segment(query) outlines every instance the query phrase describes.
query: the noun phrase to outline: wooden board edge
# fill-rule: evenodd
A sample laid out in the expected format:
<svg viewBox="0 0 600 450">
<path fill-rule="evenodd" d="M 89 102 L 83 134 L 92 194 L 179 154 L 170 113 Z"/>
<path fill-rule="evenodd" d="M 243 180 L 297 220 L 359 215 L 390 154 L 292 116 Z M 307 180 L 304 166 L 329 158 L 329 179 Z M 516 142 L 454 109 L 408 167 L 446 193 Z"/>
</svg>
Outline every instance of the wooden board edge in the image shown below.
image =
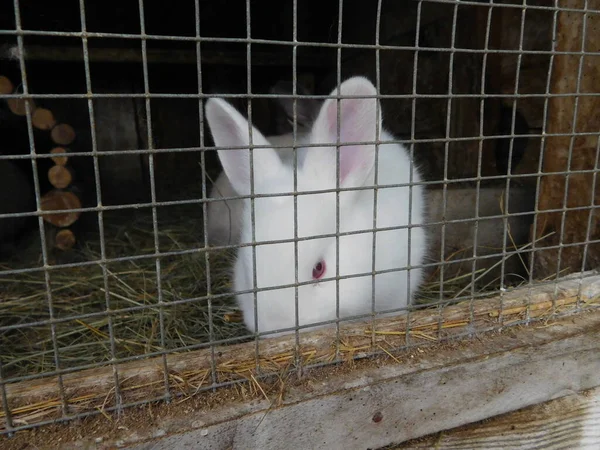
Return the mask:
<svg viewBox="0 0 600 450">
<path fill-rule="evenodd" d="M 455 429 L 445 430 L 435 434 L 390 447 L 386 450 L 402 450 L 420 448 L 452 449 L 456 450 L 485 449 L 496 447 L 500 444 L 505 448 L 528 450 L 543 448 L 561 448 L 596 449 L 600 447 L 600 388 L 594 388 L 498 416 L 485 421 L 466 425 Z"/>
<path fill-rule="evenodd" d="M 577 277 L 554 284 L 507 293 L 502 302 L 496 298 L 477 301 L 472 308 L 478 321 L 475 325 L 465 319 L 471 310 L 471 304 L 450 306 L 443 311 L 443 319 L 449 326 L 444 337 L 450 339 L 472 335 L 485 325 L 492 329 L 500 326 L 500 320 L 523 323 L 525 313 L 533 317 L 555 311 L 575 311 L 579 302 L 597 301 L 600 293 L 600 276 L 592 275 L 586 278 Z M 405 341 L 406 317 L 377 320 L 375 343 L 371 341 L 370 323 L 349 324 L 341 334 L 340 361 L 349 361 L 376 351 L 383 353 L 394 351 L 394 361 L 404 360 L 410 350 L 395 353 L 394 348 L 401 347 Z M 61 418 L 60 400 L 56 379 L 50 378 L 4 385 L 13 419 L 21 423 L 33 423 Z M 64 375 L 62 380 L 69 406 L 79 413 L 108 409 L 115 403 L 114 370 L 110 366 Z M 164 394 L 164 373 L 161 357 L 136 361 L 116 366 L 119 379 L 123 403 L 141 401 Z M 211 348 L 167 356 L 168 375 L 178 382 L 178 392 L 186 396 L 201 392 L 210 386 Z M 220 382 L 231 380 L 249 380 L 256 374 L 254 341 L 215 349 L 217 374 Z M 259 346 L 261 369 L 281 374 L 297 364 L 294 353 L 294 336 L 263 340 Z M 432 362 L 439 365 L 452 359 L 444 345 L 430 336 L 426 339 L 418 340 L 420 332 L 424 336 L 437 329 L 439 317 L 426 310 L 410 314 L 414 347 L 430 348 Z M 330 362 L 335 353 L 335 330 L 329 329 L 305 334 L 301 339 L 300 360 L 304 366 Z M 475 356 L 491 355 L 512 344 L 496 341 L 493 347 L 470 352 Z M 561 338 L 581 331 L 571 326 L 562 330 Z M 594 317 L 600 313 L 596 308 L 586 312 L 585 317 Z M 409 365 L 402 366 L 407 373 L 414 369 Z M 540 339 L 541 331 L 537 330 L 536 339 Z M 4 421 L 0 410 L 0 426 Z"/>
<path fill-rule="evenodd" d="M 189 410 L 184 414 L 167 414 L 147 428 L 138 422 L 135 429 L 126 429 L 111 439 L 103 439 L 98 448 L 131 448 L 137 450 L 159 450 L 173 448 L 200 448 L 223 449 L 251 448 L 272 449 L 281 448 L 283 442 L 287 448 L 377 448 L 476 422 L 600 386 L 600 339 L 600 310 L 577 317 L 563 319 L 555 323 L 537 327 L 521 327 L 482 341 L 477 345 L 470 341 L 447 352 L 431 352 L 423 358 L 408 358 L 397 364 L 385 364 L 375 367 L 359 368 L 324 377 L 316 376 L 309 390 L 305 384 L 290 389 L 283 404 L 276 406 L 266 400 L 223 404 L 209 409 Z M 63 448 L 82 448 L 87 442 L 83 440 Z"/>
</svg>

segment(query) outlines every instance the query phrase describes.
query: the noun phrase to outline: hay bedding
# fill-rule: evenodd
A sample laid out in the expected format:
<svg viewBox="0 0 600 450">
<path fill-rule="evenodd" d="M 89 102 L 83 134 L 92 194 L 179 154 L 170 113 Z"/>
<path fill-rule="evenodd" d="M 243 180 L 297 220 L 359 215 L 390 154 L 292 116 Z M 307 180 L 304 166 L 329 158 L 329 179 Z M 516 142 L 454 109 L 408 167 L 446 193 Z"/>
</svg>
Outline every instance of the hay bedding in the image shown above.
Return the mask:
<svg viewBox="0 0 600 450">
<path fill-rule="evenodd" d="M 168 350 L 178 351 L 212 341 L 245 336 L 244 324 L 229 318 L 239 316 L 233 297 L 225 295 L 212 300 L 212 325 L 206 298 L 207 290 L 206 255 L 201 227 L 202 209 L 195 205 L 158 210 L 158 247 L 161 253 L 185 251 L 185 253 L 160 257 L 160 286 L 164 308 L 158 308 L 157 262 L 155 256 L 155 237 L 150 209 L 132 212 L 112 211 L 104 214 L 105 251 L 107 259 L 137 257 L 132 260 L 106 263 L 106 276 L 109 294 L 107 299 L 104 273 L 99 263 L 49 271 L 49 279 L 54 317 L 58 319 L 89 314 L 93 316 L 59 322 L 55 326 L 55 336 L 62 368 L 71 368 L 110 361 L 113 354 L 118 359 Z M 2 377 L 6 378 L 53 371 L 56 366 L 51 326 L 47 324 L 0 331 Z M 50 318 L 44 271 L 0 276 L 0 326 L 15 325 L 46 321 Z M 435 270 L 429 279 L 422 287 L 415 300 L 419 304 L 450 301 L 470 295 L 471 272 L 446 280 L 442 290 Z M 233 251 L 209 251 L 211 295 L 226 294 L 230 289 L 230 270 L 234 255 Z M 80 244 L 68 254 L 52 254 L 50 263 L 92 262 L 101 260 L 101 247 L 98 231 L 79 236 Z M 38 235 L 24 248 L 16 252 L 20 257 L 0 263 L 0 270 L 42 266 Z M 478 296 L 493 295 L 497 290 L 492 285 L 478 289 Z M 114 350 L 111 345 L 107 302 L 112 312 Z M 161 309 L 164 333 L 161 337 Z"/>
<path fill-rule="evenodd" d="M 160 258 L 160 287 L 165 305 L 162 309 L 164 342 L 161 338 L 160 309 L 156 306 L 158 302 L 157 263 L 154 257 L 106 263 L 109 296 L 107 301 L 103 269 L 98 263 L 48 271 L 55 319 L 98 313 L 94 316 L 57 323 L 55 329 L 62 368 L 72 367 L 111 360 L 111 350 L 109 319 L 105 313 L 109 303 L 115 340 L 114 353 L 115 359 L 150 353 L 165 349 L 172 350 L 210 341 L 209 306 L 206 299 L 188 302 L 181 301 L 203 297 L 207 292 L 207 276 L 201 221 L 201 207 L 194 210 L 183 208 L 168 211 L 158 210 L 158 238 L 160 252 L 189 251 L 183 254 Z M 51 371 L 55 368 L 52 333 L 49 324 L 1 331 L 0 342 L 3 378 Z M 50 318 L 44 271 L 0 276 L 0 326 L 15 325 L 46 321 Z M 106 259 L 155 254 L 155 241 L 151 210 L 125 214 L 121 212 L 104 213 Z M 231 296 L 212 299 L 212 340 L 225 339 L 245 334 L 242 324 L 228 321 L 227 316 L 236 310 Z M 210 256 L 211 294 L 222 294 L 228 292 L 231 252 L 211 251 Z M 68 255 L 50 255 L 61 258 L 60 262 L 97 261 L 101 259 L 101 247 L 98 232 L 80 236 L 81 244 Z M 31 241 L 26 249 L 19 251 L 19 258 L 0 263 L 0 270 L 42 266 L 38 235 L 37 242 Z"/>
</svg>

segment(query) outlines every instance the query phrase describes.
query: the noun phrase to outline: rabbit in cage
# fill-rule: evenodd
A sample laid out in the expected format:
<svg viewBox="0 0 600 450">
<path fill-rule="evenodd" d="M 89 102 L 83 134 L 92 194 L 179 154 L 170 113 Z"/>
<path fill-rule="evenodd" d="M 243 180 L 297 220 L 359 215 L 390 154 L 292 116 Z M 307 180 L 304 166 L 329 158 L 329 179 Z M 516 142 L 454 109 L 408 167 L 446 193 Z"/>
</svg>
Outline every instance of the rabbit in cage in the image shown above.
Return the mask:
<svg viewBox="0 0 600 450">
<path fill-rule="evenodd" d="M 210 245 L 231 245 L 239 242 L 241 219 L 242 200 L 209 201 L 207 210 L 208 238 Z M 266 137 L 285 163 L 293 166 L 293 154 L 292 147 L 294 143 L 293 127 L 294 115 L 293 99 L 284 97 L 276 98 L 277 113 L 275 119 L 276 135 Z M 296 143 L 298 150 L 298 164 L 301 164 L 303 153 L 300 146 L 307 141 L 309 132 L 320 106 L 321 101 L 313 99 L 296 99 L 296 120 L 297 126 Z M 215 199 L 233 197 L 237 196 L 225 172 L 221 172 L 210 190 L 209 198 Z M 291 95 L 293 87 L 290 82 L 280 81 L 270 89 L 272 94 Z M 310 94 L 309 89 L 302 84 L 297 84 L 297 93 L 304 95 Z"/>
<path fill-rule="evenodd" d="M 253 292 L 242 292 L 236 295 L 247 328 L 253 332 L 277 332 L 285 335 L 297 322 L 301 327 L 312 328 L 319 322 L 335 320 L 338 313 L 335 276 L 346 277 L 339 280 L 339 318 L 371 313 L 373 299 L 376 312 L 404 308 L 422 281 L 422 268 L 413 268 L 409 274 L 401 267 L 422 265 L 426 250 L 426 236 L 423 227 L 412 228 L 409 248 L 407 224 L 423 224 L 425 203 L 423 185 L 379 188 L 375 209 L 373 190 L 343 190 L 339 195 L 339 224 L 336 220 L 336 191 L 299 195 L 296 202 L 292 196 L 259 197 L 255 199 L 254 229 L 257 241 L 288 240 L 284 242 L 256 246 L 256 268 L 253 263 L 253 247 L 247 246 L 237 249 L 233 283 L 236 292 L 252 290 L 254 275 L 259 288 L 287 287 L 257 292 L 256 324 Z M 342 83 L 340 89 L 343 96 L 372 96 L 340 100 L 340 141 L 360 144 L 339 147 L 339 180 L 341 189 L 371 186 L 375 181 L 375 146 L 359 142 L 375 141 L 377 128 L 382 142 L 395 140 L 383 127 L 377 115 L 378 102 L 374 85 L 364 77 L 353 77 Z M 304 148 L 303 162 L 297 173 L 298 192 L 336 189 L 337 131 L 338 103 L 334 98 L 323 103 L 307 137 L 309 143 L 328 145 Z M 248 147 L 248 122 L 230 105 L 221 99 L 209 99 L 206 105 L 206 116 L 216 144 L 221 147 Z M 254 181 L 256 194 L 274 194 L 293 191 L 293 167 L 284 163 L 273 148 L 260 148 L 254 152 Z M 401 185 L 411 182 L 411 162 L 407 150 L 398 143 L 383 143 L 378 146 L 377 185 Z M 240 195 L 250 195 L 248 150 L 219 150 L 218 154 L 233 190 Z M 252 243 L 253 225 L 249 199 L 244 199 L 241 210 L 241 243 Z M 270 142 L 258 130 L 253 129 L 254 144 L 269 146 Z M 377 212 L 377 228 L 395 228 L 377 232 L 375 240 L 373 231 L 358 232 L 373 229 L 373 213 Z M 340 233 L 350 233 L 339 236 L 339 258 L 336 258 L 337 242 L 335 235 L 338 224 Z M 412 181 L 418 183 L 422 178 L 417 168 L 413 168 Z M 296 256 L 294 239 L 316 237 L 298 241 Z M 374 256 L 376 271 L 385 271 L 372 276 Z M 298 283 L 296 310 L 296 275 Z"/>
</svg>

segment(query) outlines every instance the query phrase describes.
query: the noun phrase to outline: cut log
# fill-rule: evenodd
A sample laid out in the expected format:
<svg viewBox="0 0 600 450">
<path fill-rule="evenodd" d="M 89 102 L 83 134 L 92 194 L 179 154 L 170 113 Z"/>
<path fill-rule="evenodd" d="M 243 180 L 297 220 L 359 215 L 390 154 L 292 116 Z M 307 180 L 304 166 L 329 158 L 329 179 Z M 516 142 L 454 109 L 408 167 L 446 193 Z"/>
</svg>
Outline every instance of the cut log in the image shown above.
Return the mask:
<svg viewBox="0 0 600 450">
<path fill-rule="evenodd" d="M 0 95 L 4 95 L 13 93 L 14 87 L 10 79 L 4 76 L 0 76 Z"/>
<path fill-rule="evenodd" d="M 75 132 L 71 126 L 67 124 L 59 124 L 54 127 L 51 132 L 51 137 L 53 142 L 59 145 L 65 146 L 69 145 L 74 141 L 76 136 Z"/>
<path fill-rule="evenodd" d="M 73 180 L 73 177 L 71 171 L 68 167 L 61 165 L 55 165 L 49 169 L 48 174 L 48 178 L 53 187 L 60 189 L 63 189 L 69 186 Z"/>
<path fill-rule="evenodd" d="M 49 212 L 53 211 L 70 210 L 81 208 L 81 201 L 74 193 L 67 191 L 53 190 L 44 195 L 41 200 L 41 210 Z M 47 222 L 58 227 L 67 227 L 73 224 L 80 216 L 81 212 L 77 211 L 70 211 L 54 214 L 43 214 L 43 219 Z"/>
<path fill-rule="evenodd" d="M 15 115 L 22 116 L 26 116 L 26 103 L 29 102 L 31 114 L 35 110 L 36 106 L 33 99 L 28 99 L 28 100 L 21 98 L 11 98 L 7 100 L 9 108 Z"/>
<path fill-rule="evenodd" d="M 59 255 L 55 251 L 66 252 L 72 249 L 76 242 L 76 237 L 72 230 L 65 228 L 59 228 L 49 223 L 45 223 L 45 235 L 46 249 L 49 255 L 51 255 L 51 264 L 57 263 L 56 257 Z"/>
<path fill-rule="evenodd" d="M 54 243 L 55 247 L 61 250 L 66 251 L 72 249 L 76 242 L 75 234 L 71 230 L 67 229 L 63 229 L 58 231 L 55 237 Z"/>
<path fill-rule="evenodd" d="M 34 112 L 32 116 L 32 120 L 33 126 L 41 130 L 49 130 L 53 128 L 56 123 L 56 121 L 51 111 L 45 108 L 37 108 Z"/>
<path fill-rule="evenodd" d="M 68 153 L 68 149 L 61 147 L 55 147 L 49 152 L 52 154 L 57 155 L 52 157 L 51 156 L 52 161 L 57 165 L 60 166 L 64 166 L 66 165 L 68 160 L 68 156 L 66 155 L 62 155 Z"/>
</svg>

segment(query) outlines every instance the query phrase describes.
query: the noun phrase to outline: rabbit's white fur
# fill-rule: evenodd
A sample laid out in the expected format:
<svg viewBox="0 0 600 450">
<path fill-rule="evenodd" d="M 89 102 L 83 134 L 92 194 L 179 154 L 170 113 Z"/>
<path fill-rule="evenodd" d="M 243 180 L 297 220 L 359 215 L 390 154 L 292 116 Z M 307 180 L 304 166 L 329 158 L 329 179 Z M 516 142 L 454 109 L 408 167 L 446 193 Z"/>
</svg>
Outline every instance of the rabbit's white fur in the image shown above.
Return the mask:
<svg viewBox="0 0 600 450">
<path fill-rule="evenodd" d="M 207 230 L 209 244 L 213 246 L 232 245 L 239 243 L 242 217 L 243 200 L 239 199 L 231 199 L 233 200 L 212 201 L 207 204 Z M 267 139 L 273 146 L 284 163 L 293 167 L 293 148 L 294 142 L 293 133 L 267 137 Z M 241 195 L 236 193 L 224 170 L 219 175 L 212 187 L 208 197 L 217 200 L 223 198 L 235 197 Z M 308 142 L 309 133 L 296 133 L 296 140 L 298 167 L 302 162 L 305 153 L 300 147 L 303 143 Z"/>
<path fill-rule="evenodd" d="M 408 228 L 377 231 L 375 270 L 380 271 L 395 270 L 375 275 L 375 312 L 404 308 L 423 279 L 422 268 L 410 269 L 410 290 L 406 270 L 397 271 L 409 264 L 413 266 L 422 264 L 426 249 L 425 231 L 421 227 L 411 228 L 410 243 Z M 260 245 L 260 241 L 293 240 L 295 235 L 294 218 L 294 196 L 255 198 L 256 287 L 260 289 L 295 284 L 294 242 Z M 304 326 L 336 319 L 336 281 L 326 279 L 336 276 L 336 237 L 332 237 L 298 241 L 298 283 L 308 283 L 298 287 L 298 324 Z M 382 185 L 409 184 L 411 163 L 408 152 L 398 143 L 379 145 L 377 205 L 377 228 L 398 227 L 424 223 L 424 189 L 421 185 L 387 188 Z M 372 309 L 372 265 L 373 231 L 339 237 L 339 273 L 341 277 L 359 274 L 367 275 L 339 280 L 339 314 L 340 318 L 370 313 Z M 308 139 L 313 144 L 335 144 L 304 148 L 304 163 L 297 169 L 298 192 L 336 189 L 337 100 L 329 98 L 322 106 Z M 375 87 L 365 77 L 353 77 L 340 85 L 341 96 L 369 96 L 373 97 L 340 100 L 340 142 L 375 141 L 378 126 L 380 142 L 395 140 L 381 126 L 381 120 L 376 115 L 378 104 Z M 254 333 L 281 330 L 278 334 L 288 334 L 296 325 L 295 291 L 294 286 L 257 292 L 257 324 L 255 318 L 253 292 L 237 293 L 237 301 L 243 313 L 245 325 Z M 297 196 L 297 237 L 302 238 L 336 233 L 336 192 L 301 195 Z M 206 105 L 206 115 L 216 144 L 221 147 L 249 146 L 248 123 L 233 107 L 220 99 L 210 99 Z M 272 148 L 254 150 L 254 190 L 257 195 L 293 192 L 293 168 L 283 162 Z M 339 146 L 340 189 L 374 185 L 375 145 L 356 144 Z M 368 189 L 339 192 L 339 232 L 343 233 L 373 229 L 374 190 Z M 249 150 L 218 150 L 221 162 L 234 190 L 240 195 L 250 195 Z M 234 291 L 251 291 L 254 286 L 252 246 L 239 247 L 234 267 Z M 241 243 L 252 243 L 252 228 L 250 200 L 243 200 L 241 223 Z M 326 271 L 321 280 L 313 280 L 313 268 L 319 261 L 325 261 Z M 258 130 L 253 129 L 253 145 L 271 145 Z M 422 180 L 417 170 L 413 167 L 412 183 Z M 337 87 L 331 95 L 338 95 Z"/>
</svg>

